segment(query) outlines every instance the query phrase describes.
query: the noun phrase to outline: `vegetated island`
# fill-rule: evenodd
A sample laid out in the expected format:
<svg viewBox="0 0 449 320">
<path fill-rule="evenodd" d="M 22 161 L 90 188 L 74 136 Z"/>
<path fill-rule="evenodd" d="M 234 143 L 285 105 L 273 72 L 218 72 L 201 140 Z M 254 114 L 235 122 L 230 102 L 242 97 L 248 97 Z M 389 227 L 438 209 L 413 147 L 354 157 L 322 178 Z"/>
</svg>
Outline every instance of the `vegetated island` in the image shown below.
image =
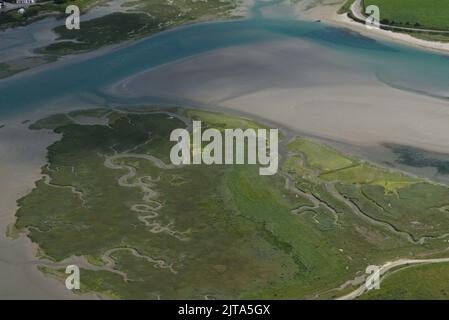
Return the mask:
<svg viewBox="0 0 449 320">
<path fill-rule="evenodd" d="M 193 120 L 201 120 L 204 128 L 260 128 L 265 126 L 245 118 L 199 110 L 174 108 L 136 107 L 124 109 L 92 109 L 54 115 L 33 123 L 30 128 L 34 130 L 52 130 L 61 135 L 61 139 L 48 148 L 48 164 L 42 168 L 43 177 L 29 194 L 18 201 L 19 207 L 13 233 L 25 233 L 39 246 L 40 270 L 50 276 L 65 280 L 65 265 L 76 263 L 81 269 L 81 290 L 77 293 L 94 292 L 104 297 L 120 299 L 287 298 L 327 299 L 340 297 L 354 290 L 364 282 L 366 267 L 400 259 L 423 259 L 445 256 L 449 236 L 449 187 L 377 166 L 342 153 L 318 141 L 284 134 L 280 148 L 283 152 L 280 170 L 275 176 L 260 176 L 256 165 L 195 165 L 178 167 L 170 164 L 170 132 L 176 128 L 189 128 Z M 416 277 L 401 288 L 410 293 L 401 297 L 421 297 L 414 291 L 418 284 L 429 280 Z M 441 264 L 435 272 L 447 272 L 447 264 Z"/>
</svg>

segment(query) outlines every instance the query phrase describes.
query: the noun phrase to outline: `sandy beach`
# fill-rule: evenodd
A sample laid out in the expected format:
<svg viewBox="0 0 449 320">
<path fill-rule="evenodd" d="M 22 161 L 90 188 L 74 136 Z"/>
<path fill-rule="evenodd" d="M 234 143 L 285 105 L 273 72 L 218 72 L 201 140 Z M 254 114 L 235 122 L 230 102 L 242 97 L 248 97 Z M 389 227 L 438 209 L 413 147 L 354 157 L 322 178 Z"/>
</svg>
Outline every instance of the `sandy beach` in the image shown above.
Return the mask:
<svg viewBox="0 0 449 320">
<path fill-rule="evenodd" d="M 386 142 L 411 146 L 444 153 L 449 153 L 449 102 L 426 96 L 389 87 L 377 80 L 373 74 L 368 73 L 354 60 L 348 61 L 311 43 L 300 40 L 290 40 L 274 43 L 228 48 L 199 55 L 146 71 L 117 84 L 111 89 L 117 95 L 134 97 L 157 96 L 191 100 L 223 110 L 236 110 L 271 120 L 298 132 L 357 145 L 376 146 Z"/>
<path fill-rule="evenodd" d="M 391 41 L 441 53 L 449 54 L 449 42 L 445 43 L 444 42 L 428 41 L 416 38 L 407 34 L 380 29 L 367 29 L 364 25 L 353 20 L 345 14 L 338 14 L 337 12 L 344 2 L 343 0 L 335 4 L 335 1 L 327 0 L 317 5 L 313 6 L 313 0 L 312 3 L 306 1 L 302 3 L 296 4 L 297 8 L 295 11 L 303 18 L 311 20 L 319 20 L 333 26 L 348 28 L 361 34 L 375 39 Z M 310 3 L 310 7 L 305 6 Z"/>
</svg>

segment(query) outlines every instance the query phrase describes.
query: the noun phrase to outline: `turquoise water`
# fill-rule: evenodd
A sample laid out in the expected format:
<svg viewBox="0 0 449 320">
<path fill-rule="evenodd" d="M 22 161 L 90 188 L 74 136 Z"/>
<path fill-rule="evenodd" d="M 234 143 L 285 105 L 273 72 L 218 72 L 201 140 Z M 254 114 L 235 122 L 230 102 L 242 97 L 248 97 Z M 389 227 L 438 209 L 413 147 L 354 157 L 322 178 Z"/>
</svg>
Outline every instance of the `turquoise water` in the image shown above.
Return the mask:
<svg viewBox="0 0 449 320">
<path fill-rule="evenodd" d="M 363 65 L 366 70 L 388 84 L 405 89 L 419 91 L 441 96 L 449 95 L 449 57 L 398 45 L 389 44 L 373 40 L 347 30 L 327 26 L 321 23 L 292 20 L 267 19 L 260 13 L 260 9 L 280 1 L 275 1 L 268 4 L 260 2 L 254 5 L 252 18 L 243 20 L 198 24 L 171 30 L 130 45 L 92 58 L 69 62 L 0 81 L 0 117 L 15 115 L 44 107 L 52 101 L 68 96 L 99 95 L 107 100 L 107 95 L 104 90 L 109 85 L 143 70 L 200 53 L 220 48 L 286 39 L 300 39 L 319 44 L 325 49 Z"/>
</svg>

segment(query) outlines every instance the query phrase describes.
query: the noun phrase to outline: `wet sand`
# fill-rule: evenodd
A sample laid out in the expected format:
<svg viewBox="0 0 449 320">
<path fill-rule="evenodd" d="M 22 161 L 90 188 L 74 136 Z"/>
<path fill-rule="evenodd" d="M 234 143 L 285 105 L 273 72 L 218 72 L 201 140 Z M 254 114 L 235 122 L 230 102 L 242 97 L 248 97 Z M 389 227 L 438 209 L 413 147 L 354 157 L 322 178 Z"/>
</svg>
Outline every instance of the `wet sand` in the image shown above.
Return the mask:
<svg viewBox="0 0 449 320">
<path fill-rule="evenodd" d="M 15 215 L 17 208 L 16 200 L 24 196 L 32 190 L 35 182 L 41 178 L 40 168 L 46 163 L 46 150 L 47 146 L 58 140 L 58 135 L 46 130 L 34 131 L 28 129 L 29 123 L 21 123 L 26 119 L 32 120 L 41 118 L 44 114 L 38 115 L 34 114 L 27 117 L 14 118 L 0 121 L 6 127 L 0 128 L 0 258 L 0 299 L 71 299 L 92 298 L 92 296 L 82 296 L 76 295 L 67 290 L 63 282 L 46 276 L 37 269 L 38 260 L 36 257 L 37 247 L 23 234 L 18 238 L 14 240 L 7 238 L 5 234 L 7 226 L 15 222 Z"/>
<path fill-rule="evenodd" d="M 227 48 L 192 57 L 143 72 L 113 86 L 111 91 L 120 96 L 134 97 L 156 96 L 191 100 L 223 110 L 234 110 L 268 119 L 298 132 L 354 145 L 373 147 L 386 143 L 415 146 L 426 150 L 449 153 L 449 101 L 391 88 L 377 80 L 375 74 L 367 72 L 356 59 L 349 61 L 335 52 L 326 50 L 317 45 L 295 39 L 273 43 Z"/>
</svg>

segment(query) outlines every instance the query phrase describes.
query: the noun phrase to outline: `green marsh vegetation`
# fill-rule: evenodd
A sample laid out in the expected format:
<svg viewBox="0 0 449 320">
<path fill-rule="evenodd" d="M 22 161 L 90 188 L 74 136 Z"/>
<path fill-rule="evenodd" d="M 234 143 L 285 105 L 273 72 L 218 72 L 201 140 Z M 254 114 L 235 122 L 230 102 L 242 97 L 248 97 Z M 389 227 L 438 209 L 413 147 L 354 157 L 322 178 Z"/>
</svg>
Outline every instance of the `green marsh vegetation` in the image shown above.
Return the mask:
<svg viewBox="0 0 449 320">
<path fill-rule="evenodd" d="M 182 25 L 202 21 L 221 19 L 228 19 L 234 16 L 233 11 L 239 6 L 239 0 L 208 0 L 204 1 L 188 0 L 139 0 L 127 2 L 123 5 L 123 11 L 112 13 L 86 21 L 81 17 L 81 28 L 77 30 L 68 30 L 65 26 L 64 19 L 68 16 L 65 12 L 67 5 L 77 5 L 82 13 L 95 6 L 99 6 L 109 1 L 106 0 L 58 0 L 54 1 L 39 1 L 34 5 L 27 6 L 25 14 L 21 15 L 15 10 L 0 13 L 0 28 L 12 27 L 30 24 L 38 20 L 51 15 L 61 18 L 61 25 L 54 29 L 58 39 L 46 46 L 34 49 L 35 56 L 31 57 L 20 57 L 0 64 L 0 79 L 5 78 L 25 70 L 35 67 L 44 63 L 55 61 L 61 56 L 94 50 L 102 47 L 127 41 L 131 41 Z"/>
<path fill-rule="evenodd" d="M 59 35 L 58 41 L 46 47 L 35 50 L 39 53 L 55 55 L 63 55 L 86 51 L 117 43 L 124 41 L 129 41 L 159 32 L 179 25 L 191 23 L 201 20 L 222 19 L 226 19 L 230 17 L 232 12 L 237 6 L 236 0 L 209 0 L 205 1 L 183 0 L 175 0 L 171 1 L 159 0 L 153 1 L 138 1 L 130 2 L 126 12 L 117 12 L 84 22 L 79 30 L 68 30 L 63 26 L 55 28 L 55 32 Z"/>
<path fill-rule="evenodd" d="M 0 27 L 13 27 L 19 25 L 25 25 L 49 15 L 65 15 L 65 10 L 68 5 L 76 5 L 80 8 L 81 12 L 87 11 L 89 8 L 106 1 L 102 0 L 66 0 L 44 1 L 38 1 L 33 5 L 27 6 L 25 13 L 22 15 L 18 14 L 17 10 L 12 10 L 0 13 Z"/>
<path fill-rule="evenodd" d="M 56 115 L 40 120 L 30 126 L 35 130 L 53 130 L 61 135 L 61 140 L 48 147 L 48 164 L 41 169 L 46 177 L 38 181 L 33 191 L 20 200 L 15 228 L 22 232 L 27 231 L 30 238 L 39 245 L 41 255 L 55 261 L 62 261 L 73 256 L 85 256 L 88 265 L 81 268 L 81 292 L 96 292 L 111 298 L 125 299 L 132 298 L 154 299 L 161 298 L 334 298 L 353 288 L 334 289 L 356 276 L 363 275 L 366 266 L 400 258 L 415 257 L 445 249 L 447 245 L 444 235 L 449 229 L 447 203 L 449 192 L 447 187 L 376 166 L 344 154 L 319 142 L 303 138 L 284 141 L 287 152 L 282 155 L 281 170 L 275 176 L 259 176 L 257 166 L 239 165 L 195 165 L 173 168 L 169 166 L 170 132 L 176 128 L 184 128 L 193 119 L 202 121 L 205 128 L 256 128 L 264 126 L 248 119 L 200 110 L 142 108 L 124 110 L 94 109 Z M 39 267 L 43 272 L 64 279 L 64 271 L 50 265 Z M 76 121 L 81 118 L 106 119 L 108 125 L 98 124 L 82 125 Z"/>
<path fill-rule="evenodd" d="M 14 74 L 14 72 L 10 66 L 8 64 L 4 63 L 0 63 L 0 79 L 3 78 L 7 77 L 13 74 Z"/>
</svg>

